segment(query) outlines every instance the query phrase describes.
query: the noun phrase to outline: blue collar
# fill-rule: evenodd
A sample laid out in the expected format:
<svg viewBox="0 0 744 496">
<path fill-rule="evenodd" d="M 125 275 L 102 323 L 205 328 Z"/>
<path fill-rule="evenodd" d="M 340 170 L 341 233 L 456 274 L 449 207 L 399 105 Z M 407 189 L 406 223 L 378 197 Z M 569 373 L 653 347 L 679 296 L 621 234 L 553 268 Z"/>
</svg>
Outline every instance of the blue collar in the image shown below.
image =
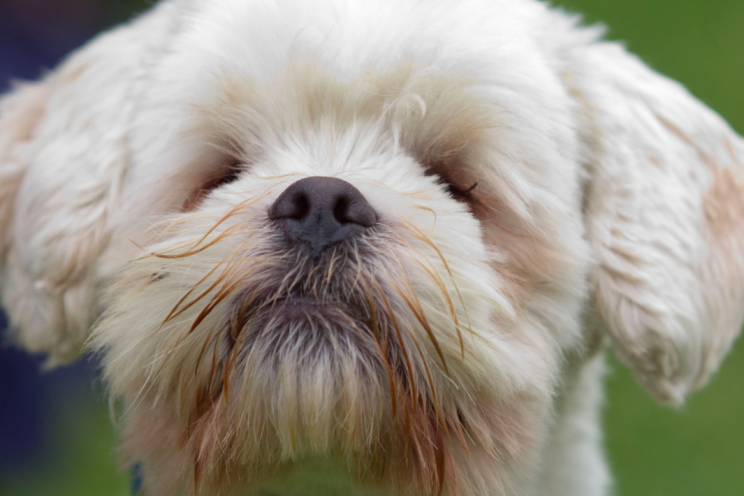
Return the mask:
<svg viewBox="0 0 744 496">
<path fill-rule="evenodd" d="M 130 477 L 131 495 L 135 496 L 139 495 L 142 488 L 143 476 L 143 471 L 141 463 L 137 463 L 132 466 L 130 473 Z"/>
</svg>

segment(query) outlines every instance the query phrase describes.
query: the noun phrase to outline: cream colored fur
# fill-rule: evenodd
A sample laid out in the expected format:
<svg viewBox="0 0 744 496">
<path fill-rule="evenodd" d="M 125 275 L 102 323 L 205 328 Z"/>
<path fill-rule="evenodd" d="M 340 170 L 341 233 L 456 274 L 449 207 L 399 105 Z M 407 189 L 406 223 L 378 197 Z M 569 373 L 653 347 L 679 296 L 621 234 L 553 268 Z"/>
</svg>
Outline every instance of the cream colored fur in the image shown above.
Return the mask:
<svg viewBox="0 0 744 496">
<path fill-rule="evenodd" d="M 124 464 L 142 464 L 144 496 L 187 495 L 292 494 L 308 472 L 329 483 L 308 493 L 492 496 L 602 496 L 611 484 L 602 453 L 599 412 L 604 344 L 609 341 L 643 386 L 662 403 L 680 404 L 688 393 L 704 385 L 737 334 L 744 313 L 744 214 L 743 141 L 717 116 L 682 89 L 563 13 L 531 0 L 404 1 L 172 0 L 83 47 L 41 82 L 19 87 L 0 102 L 0 283 L 15 342 L 30 351 L 47 354 L 49 366 L 69 362 L 86 349 L 101 353 L 106 383 L 121 415 Z M 332 248 L 318 261 L 287 241 L 266 214 L 288 185 L 311 176 L 333 176 L 356 186 L 377 213 L 379 222 L 368 234 Z M 271 310 L 299 294 L 324 308 L 298 317 Z"/>
</svg>

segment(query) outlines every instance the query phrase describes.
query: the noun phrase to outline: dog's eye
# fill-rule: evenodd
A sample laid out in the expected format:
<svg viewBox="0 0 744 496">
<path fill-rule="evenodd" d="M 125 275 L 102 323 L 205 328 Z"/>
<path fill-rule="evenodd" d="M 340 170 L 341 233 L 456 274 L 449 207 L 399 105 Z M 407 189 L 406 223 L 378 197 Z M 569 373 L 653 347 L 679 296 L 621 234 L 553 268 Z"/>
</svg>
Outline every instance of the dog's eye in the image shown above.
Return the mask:
<svg viewBox="0 0 744 496">
<path fill-rule="evenodd" d="M 477 187 L 478 183 L 476 182 L 466 189 L 462 189 L 450 183 L 446 182 L 446 189 L 449 194 L 455 199 L 459 201 L 468 202 L 472 202 L 472 194 L 473 190 Z"/>
<path fill-rule="evenodd" d="M 244 169 L 237 164 L 232 164 L 228 167 L 225 167 L 220 173 L 212 176 L 203 181 L 199 187 L 193 191 L 182 207 L 183 212 L 195 209 L 207 195 L 214 190 L 238 180 Z"/>
<path fill-rule="evenodd" d="M 213 190 L 230 183 L 234 182 L 239 179 L 240 175 L 243 171 L 239 166 L 232 166 L 223 173 L 223 174 L 212 178 L 209 182 L 201 188 L 209 191 Z"/>
</svg>

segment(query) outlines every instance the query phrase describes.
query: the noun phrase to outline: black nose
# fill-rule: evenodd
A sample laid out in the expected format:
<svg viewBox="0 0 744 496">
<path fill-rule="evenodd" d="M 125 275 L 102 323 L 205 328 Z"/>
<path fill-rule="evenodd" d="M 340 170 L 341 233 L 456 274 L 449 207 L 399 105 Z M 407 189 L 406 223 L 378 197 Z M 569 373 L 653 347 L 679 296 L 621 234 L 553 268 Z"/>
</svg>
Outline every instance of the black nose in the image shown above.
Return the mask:
<svg viewBox="0 0 744 496">
<path fill-rule="evenodd" d="M 316 258 L 327 247 L 350 238 L 363 232 L 376 223 L 377 216 L 363 195 L 352 185 L 345 181 L 330 177 L 308 177 L 292 184 L 280 195 L 269 210 L 269 218 L 279 223 L 291 241 L 308 243 Z"/>
</svg>

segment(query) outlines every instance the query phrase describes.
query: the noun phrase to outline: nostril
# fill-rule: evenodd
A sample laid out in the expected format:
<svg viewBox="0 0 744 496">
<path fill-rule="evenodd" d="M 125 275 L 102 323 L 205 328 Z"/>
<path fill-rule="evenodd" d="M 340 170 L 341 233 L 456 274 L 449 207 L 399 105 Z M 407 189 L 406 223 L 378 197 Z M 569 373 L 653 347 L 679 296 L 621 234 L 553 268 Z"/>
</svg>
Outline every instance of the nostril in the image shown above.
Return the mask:
<svg viewBox="0 0 744 496">
<path fill-rule="evenodd" d="M 348 217 L 348 201 L 346 197 L 338 197 L 335 206 L 333 210 L 333 214 L 336 221 L 340 224 L 345 224 L 351 221 Z"/>
<path fill-rule="evenodd" d="M 284 219 L 292 219 L 300 221 L 304 219 L 309 214 L 311 207 L 311 203 L 305 191 L 296 191 L 291 194 L 281 196 L 272 206 L 269 212 L 269 218 L 273 220 Z"/>
<path fill-rule="evenodd" d="M 306 194 L 302 193 L 295 197 L 293 203 L 291 212 L 287 213 L 286 217 L 298 220 L 304 219 L 308 214 L 310 210 L 310 204 Z"/>
</svg>

